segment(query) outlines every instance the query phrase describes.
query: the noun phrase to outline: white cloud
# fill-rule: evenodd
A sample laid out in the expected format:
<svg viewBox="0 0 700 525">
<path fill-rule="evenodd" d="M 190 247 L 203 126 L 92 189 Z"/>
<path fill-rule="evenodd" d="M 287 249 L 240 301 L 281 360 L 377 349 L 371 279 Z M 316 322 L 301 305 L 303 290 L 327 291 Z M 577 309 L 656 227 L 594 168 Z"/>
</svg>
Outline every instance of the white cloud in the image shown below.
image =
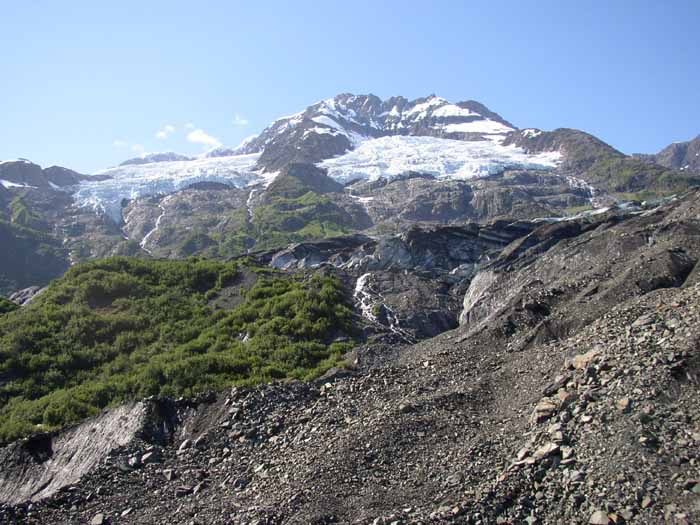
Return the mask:
<svg viewBox="0 0 700 525">
<path fill-rule="evenodd" d="M 195 125 L 193 123 L 189 122 L 184 125 L 184 128 L 186 131 L 193 130 L 195 129 Z"/>
<path fill-rule="evenodd" d="M 133 152 L 140 154 L 144 153 L 145 149 L 143 145 L 139 144 L 134 144 L 130 146 Z"/>
<path fill-rule="evenodd" d="M 157 139 L 162 140 L 166 139 L 169 135 L 175 132 L 175 127 L 171 125 L 164 125 L 155 135 Z"/>
<path fill-rule="evenodd" d="M 245 118 L 238 114 L 236 114 L 233 121 L 233 124 L 237 126 L 244 126 L 248 125 L 249 121 Z"/>
<path fill-rule="evenodd" d="M 117 139 L 113 141 L 113 146 L 117 148 L 124 148 L 128 146 L 128 144 L 126 141 L 118 139 Z"/>
<path fill-rule="evenodd" d="M 187 134 L 187 140 L 193 143 L 197 144 L 201 144 L 206 146 L 213 147 L 220 146 L 221 142 L 216 138 L 208 134 L 202 129 L 194 129 Z"/>
</svg>

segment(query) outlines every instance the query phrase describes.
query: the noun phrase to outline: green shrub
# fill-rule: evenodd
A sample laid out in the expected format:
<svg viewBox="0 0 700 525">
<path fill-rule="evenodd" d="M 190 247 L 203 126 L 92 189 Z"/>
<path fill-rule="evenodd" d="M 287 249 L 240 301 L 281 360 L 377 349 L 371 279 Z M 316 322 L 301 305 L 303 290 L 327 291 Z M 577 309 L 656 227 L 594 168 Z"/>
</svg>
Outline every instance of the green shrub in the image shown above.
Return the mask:
<svg viewBox="0 0 700 525">
<path fill-rule="evenodd" d="M 7 440 L 81 420 L 109 406 L 150 395 L 187 396 L 236 384 L 252 384 L 282 378 L 310 379 L 338 363 L 351 344 L 332 343 L 338 334 L 352 334 L 352 312 L 339 279 L 328 277 L 305 279 L 256 268 L 260 276 L 251 288 L 242 292 L 245 300 L 230 311 L 216 310 L 208 304 L 213 294 L 236 281 L 242 261 L 226 263 L 193 258 L 185 261 L 159 261 L 120 257 L 76 265 L 29 306 L 0 315 L 0 380 L 0 425 L 0 440 Z"/>
</svg>

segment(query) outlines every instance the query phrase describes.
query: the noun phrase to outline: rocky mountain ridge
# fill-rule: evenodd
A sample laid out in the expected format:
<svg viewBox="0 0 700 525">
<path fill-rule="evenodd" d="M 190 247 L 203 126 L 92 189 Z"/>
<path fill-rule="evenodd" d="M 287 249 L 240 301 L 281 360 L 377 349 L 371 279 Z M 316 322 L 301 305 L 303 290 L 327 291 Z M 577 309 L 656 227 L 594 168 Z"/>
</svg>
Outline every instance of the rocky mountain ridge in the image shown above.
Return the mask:
<svg viewBox="0 0 700 525">
<path fill-rule="evenodd" d="M 655 163 L 669 168 L 694 172 L 700 172 L 700 135 L 689 141 L 681 142 L 674 142 L 656 154 L 652 155 L 638 155 L 638 157 L 645 161 Z"/>
</svg>

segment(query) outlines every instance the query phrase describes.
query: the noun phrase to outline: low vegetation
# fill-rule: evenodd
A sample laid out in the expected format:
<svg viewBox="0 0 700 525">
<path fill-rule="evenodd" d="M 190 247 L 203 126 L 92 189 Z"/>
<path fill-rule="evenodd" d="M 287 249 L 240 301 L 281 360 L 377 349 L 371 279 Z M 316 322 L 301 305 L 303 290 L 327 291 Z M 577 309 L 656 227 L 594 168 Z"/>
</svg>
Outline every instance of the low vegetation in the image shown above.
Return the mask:
<svg viewBox="0 0 700 525">
<path fill-rule="evenodd" d="M 337 236 L 354 231 L 353 218 L 336 204 L 327 196 L 310 191 L 297 198 L 277 197 L 272 198 L 269 203 L 258 207 L 254 210 L 253 224 L 257 241 L 255 249 L 273 248 L 283 246 L 291 242 L 300 242 L 306 240 Z"/>
<path fill-rule="evenodd" d="M 341 361 L 341 356 L 351 348 L 352 322 L 351 309 L 338 279 L 331 277 L 292 277 L 249 266 L 247 262 L 221 262 L 192 259 L 184 261 L 153 261 L 122 257 L 76 265 L 29 306 L 0 316 L 0 436 L 1 442 L 82 420 L 108 406 L 147 396 L 189 396 L 207 390 L 284 378 L 311 379 Z M 235 289 L 242 299 L 229 311 L 212 306 L 220 291 Z M 240 284 L 242 272 L 257 273 L 247 290 Z"/>
<path fill-rule="evenodd" d="M 700 186 L 700 175 L 671 170 L 658 165 L 647 163 L 635 158 L 610 156 L 598 159 L 587 172 L 587 179 L 593 182 L 595 186 L 603 187 L 614 193 L 624 193 L 633 195 L 637 200 L 653 199 Z"/>
<path fill-rule="evenodd" d="M 18 308 L 18 305 L 4 297 L 0 296 L 0 316 L 15 310 Z"/>
</svg>

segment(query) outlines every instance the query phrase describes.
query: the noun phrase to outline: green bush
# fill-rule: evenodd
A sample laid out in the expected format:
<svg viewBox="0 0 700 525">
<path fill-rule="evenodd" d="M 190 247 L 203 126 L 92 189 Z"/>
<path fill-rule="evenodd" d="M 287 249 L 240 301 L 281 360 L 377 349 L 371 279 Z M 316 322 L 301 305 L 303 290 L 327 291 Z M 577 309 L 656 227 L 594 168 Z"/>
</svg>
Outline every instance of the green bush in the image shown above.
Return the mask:
<svg viewBox="0 0 700 525">
<path fill-rule="evenodd" d="M 219 290 L 236 282 L 243 262 L 217 262 L 193 258 L 185 261 L 159 261 L 117 257 L 75 266 L 29 306 L 0 315 L 0 440 L 4 441 L 78 421 L 109 406 L 150 395 L 184 396 L 237 384 L 251 384 L 283 378 L 309 379 L 336 365 L 353 344 L 333 343 L 335 336 L 352 334 L 352 313 L 339 279 L 328 277 L 300 278 L 255 268 L 259 278 L 249 290 L 243 290 L 244 301 L 230 311 L 216 310 L 207 301 Z"/>
<path fill-rule="evenodd" d="M 0 296 L 0 315 L 2 315 L 18 309 L 18 305 L 4 297 Z"/>
</svg>

